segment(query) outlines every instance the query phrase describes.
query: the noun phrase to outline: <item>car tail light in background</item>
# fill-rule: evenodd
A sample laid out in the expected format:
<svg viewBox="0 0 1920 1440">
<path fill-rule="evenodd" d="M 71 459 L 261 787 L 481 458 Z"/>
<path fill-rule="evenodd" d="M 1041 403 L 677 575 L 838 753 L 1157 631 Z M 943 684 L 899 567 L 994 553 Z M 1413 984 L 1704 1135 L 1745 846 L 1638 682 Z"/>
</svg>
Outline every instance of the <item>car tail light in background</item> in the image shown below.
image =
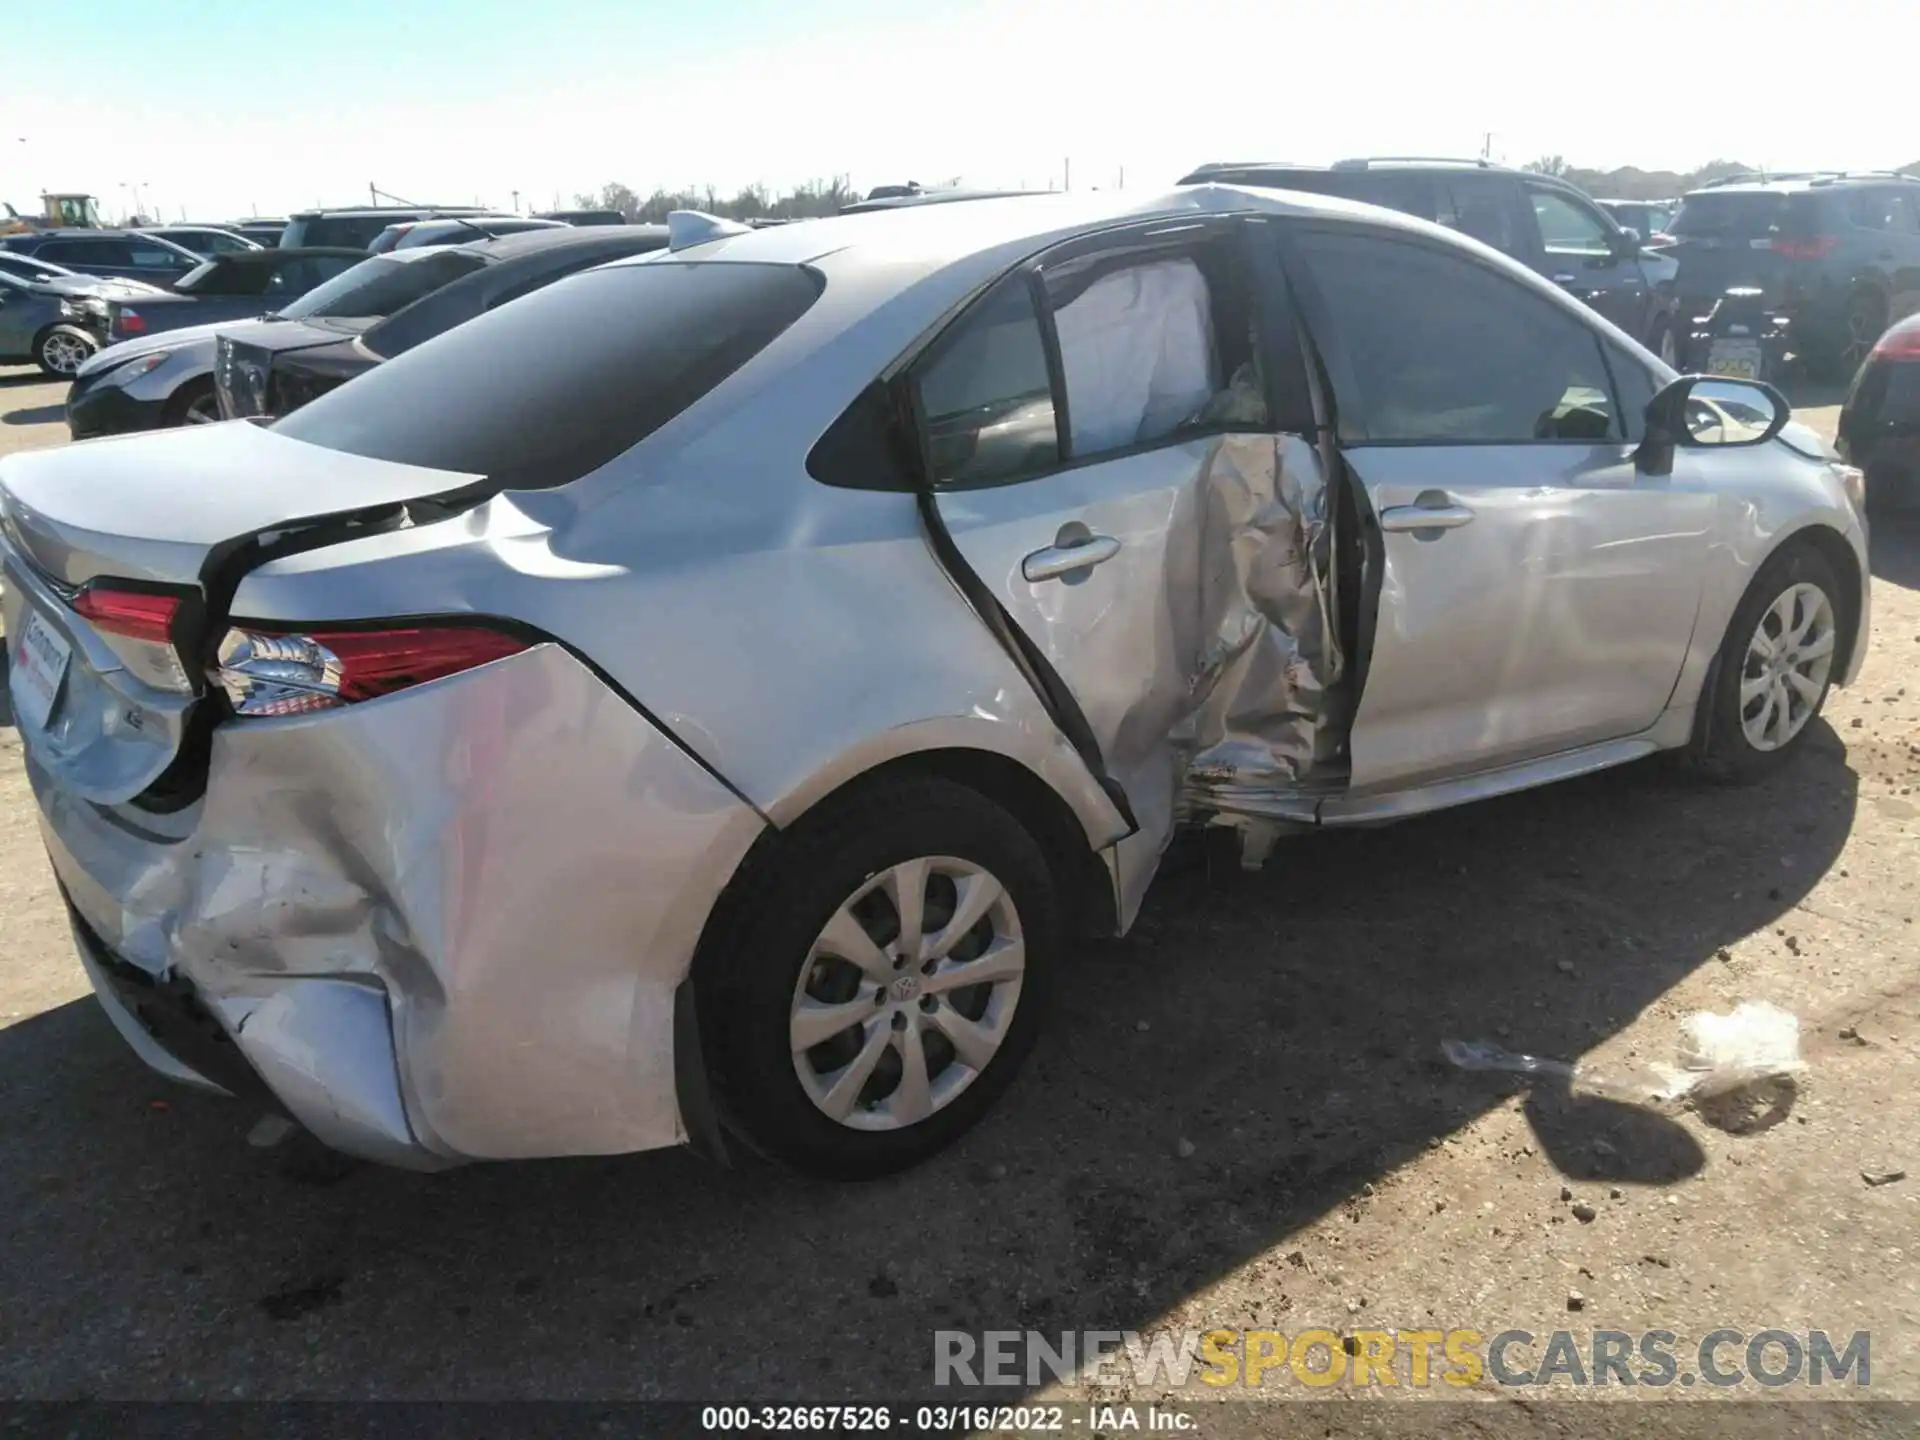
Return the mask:
<svg viewBox="0 0 1920 1440">
<path fill-rule="evenodd" d="M 157 688 L 184 693 L 192 688 L 176 644 L 176 627 L 186 598 L 179 592 L 141 589 L 94 580 L 81 588 L 70 603 L 73 610 L 93 627 L 139 679 Z"/>
<path fill-rule="evenodd" d="M 148 332 L 148 323 L 137 310 L 122 307 L 116 314 L 113 323 L 113 334 L 129 337 L 142 335 Z"/>
<path fill-rule="evenodd" d="M 224 689 L 237 715 L 255 717 L 298 715 L 371 699 L 505 658 L 530 648 L 534 641 L 480 624 L 461 622 L 432 622 L 402 627 L 288 632 L 246 626 L 229 629 L 219 645 L 213 679 Z"/>
<path fill-rule="evenodd" d="M 1808 261 L 1826 259 L 1838 245 L 1838 237 L 1834 235 L 1817 235 L 1804 237 L 1775 236 L 1768 247 L 1774 252 L 1789 260 Z"/>
<path fill-rule="evenodd" d="M 1880 338 L 1870 353 L 1869 359 L 1881 361 L 1920 361 L 1920 327 L 1904 326 L 1889 331 Z"/>
</svg>

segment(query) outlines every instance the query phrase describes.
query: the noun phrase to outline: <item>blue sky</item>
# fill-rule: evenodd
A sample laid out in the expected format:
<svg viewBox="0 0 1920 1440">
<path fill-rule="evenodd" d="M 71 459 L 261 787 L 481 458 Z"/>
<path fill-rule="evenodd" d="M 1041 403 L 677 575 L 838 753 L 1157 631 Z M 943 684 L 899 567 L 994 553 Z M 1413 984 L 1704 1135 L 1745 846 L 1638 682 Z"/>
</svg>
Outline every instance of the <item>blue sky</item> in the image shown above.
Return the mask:
<svg viewBox="0 0 1920 1440">
<path fill-rule="evenodd" d="M 1163 185 L 1206 158 L 1332 159 L 1347 153 L 1475 153 L 1490 130 L 1495 154 L 1516 163 L 1557 152 L 1578 163 L 1689 167 L 1723 155 L 1773 166 L 1890 166 L 1920 159 L 1920 127 L 1911 122 L 1912 63 L 1900 45 L 1861 43 L 1910 30 L 1909 0 L 1840 0 L 1815 9 L 1778 0 L 1602 0 L 1478 0 L 1470 5 L 1358 0 L 1306 5 L 1260 0 L 1017 0 L 938 5 L 847 0 L 90 0 L 70 17 L 28 27 L 1 25 L 0 196 L 27 210 L 41 187 L 90 190 L 115 212 L 139 189 L 147 209 L 206 218 L 364 200 L 368 182 L 412 199 L 544 206 L 615 179 L 635 186 L 784 184 L 845 173 L 862 187 L 903 179 L 1037 187 L 1060 183 L 1070 157 L 1073 185 Z M 1720 84 L 1713 59 L 1733 60 Z"/>
</svg>

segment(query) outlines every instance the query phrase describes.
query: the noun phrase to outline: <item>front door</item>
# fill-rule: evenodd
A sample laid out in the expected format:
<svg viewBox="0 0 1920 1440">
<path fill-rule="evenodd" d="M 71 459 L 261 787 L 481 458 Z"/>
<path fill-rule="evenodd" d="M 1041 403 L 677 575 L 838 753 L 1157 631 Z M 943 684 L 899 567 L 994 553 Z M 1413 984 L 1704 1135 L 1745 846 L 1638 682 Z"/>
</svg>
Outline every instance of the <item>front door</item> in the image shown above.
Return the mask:
<svg viewBox="0 0 1920 1440">
<path fill-rule="evenodd" d="M 1540 242 L 1539 268 L 1555 283 L 1640 341 L 1650 340 L 1656 299 L 1639 261 L 1638 247 L 1624 247 L 1622 233 L 1608 222 L 1597 208 L 1555 187 L 1529 183 L 1525 188 Z"/>
<path fill-rule="evenodd" d="M 1714 500 L 1708 491 L 1638 474 L 1631 459 L 1638 423 L 1624 416 L 1615 369 L 1632 357 L 1608 359 L 1597 333 L 1580 317 L 1476 259 L 1416 240 L 1345 228 L 1304 227 L 1292 250 L 1309 286 L 1308 320 L 1332 371 L 1341 455 L 1372 511 L 1379 568 L 1377 614 L 1351 741 L 1351 795 L 1381 794 L 1631 735 L 1651 726 L 1666 706 L 1689 648 Z"/>
</svg>

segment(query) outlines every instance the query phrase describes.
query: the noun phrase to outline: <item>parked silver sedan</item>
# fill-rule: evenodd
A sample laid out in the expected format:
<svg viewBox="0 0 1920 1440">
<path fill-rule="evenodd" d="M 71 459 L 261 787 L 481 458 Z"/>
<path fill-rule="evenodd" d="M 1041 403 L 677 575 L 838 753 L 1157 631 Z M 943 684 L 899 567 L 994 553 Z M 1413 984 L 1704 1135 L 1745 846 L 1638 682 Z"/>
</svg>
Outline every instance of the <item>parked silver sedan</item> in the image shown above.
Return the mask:
<svg viewBox="0 0 1920 1440">
<path fill-rule="evenodd" d="M 921 1160 L 982 1117 L 1033 1044 L 1065 945 L 1128 928 L 1177 824 L 1233 826 L 1254 861 L 1283 833 L 1390 820 L 1670 751 L 1736 779 L 1785 763 L 1867 648 L 1867 579 L 1859 481 L 1762 385 L 1682 377 L 1552 286 L 1469 239 L 1394 213 L 1280 192 L 1198 185 L 1147 202 L 1115 195 L 980 200 L 759 230 L 679 214 L 671 250 L 567 278 L 403 354 L 266 429 L 242 421 L 13 456 L 0 463 L 12 694 L 47 843 L 87 968 L 113 1024 L 151 1065 L 184 1081 L 261 1095 L 343 1150 L 407 1165 L 737 1143 L 826 1176 L 872 1176 Z"/>
</svg>

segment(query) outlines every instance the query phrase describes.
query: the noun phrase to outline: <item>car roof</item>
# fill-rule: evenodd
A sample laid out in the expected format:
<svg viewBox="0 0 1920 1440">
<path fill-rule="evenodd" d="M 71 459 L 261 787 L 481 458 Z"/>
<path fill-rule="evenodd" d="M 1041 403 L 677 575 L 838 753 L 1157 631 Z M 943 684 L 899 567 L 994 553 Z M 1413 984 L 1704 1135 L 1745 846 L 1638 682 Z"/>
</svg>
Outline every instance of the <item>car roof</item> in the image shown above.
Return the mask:
<svg viewBox="0 0 1920 1440">
<path fill-rule="evenodd" d="M 496 259 L 505 260 L 531 253 L 574 246 L 616 243 L 616 227 L 583 227 L 561 226 L 505 234 L 495 239 L 476 239 L 449 246 L 422 246 L 388 252 L 389 258 L 410 254 L 452 248 L 483 254 Z M 617 244 L 639 244 L 654 239 L 662 249 L 668 242 L 668 231 L 665 225 L 628 225 L 617 228 Z"/>
<path fill-rule="evenodd" d="M 233 251 L 209 258 L 209 263 L 237 266 L 275 266 L 312 258 L 353 258 L 361 260 L 371 258 L 365 250 L 352 247 L 330 246 L 303 246 L 299 247 L 263 247 L 253 250 Z"/>
<path fill-rule="evenodd" d="M 806 264 L 843 251 L 864 252 L 887 263 L 925 272 L 968 255 L 1027 240 L 1038 250 L 1055 239 L 1131 221 L 1188 215 L 1263 211 L 1271 213 L 1360 217 L 1385 226 L 1453 235 L 1399 212 L 1342 198 L 1266 187 L 1210 182 L 1178 187 L 1151 198 L 1120 191 L 1052 193 L 975 200 L 968 203 L 893 207 L 725 235 L 671 254 L 642 256 L 619 264 L 649 263 L 678 257 L 764 263 Z"/>
<path fill-rule="evenodd" d="M 371 217 L 390 216 L 399 219 L 415 214 L 455 217 L 490 213 L 483 207 L 423 204 L 419 205 L 358 206 L 331 208 L 319 208 L 292 212 L 290 219 L 309 219 L 323 217 Z"/>
<path fill-rule="evenodd" d="M 1801 172 L 1773 175 L 1743 175 L 1706 183 L 1685 192 L 1684 198 L 1716 193 L 1802 193 L 1859 187 L 1882 187 L 1900 185 L 1920 185 L 1920 177 L 1904 175 L 1894 172 L 1833 172 Z"/>
</svg>

